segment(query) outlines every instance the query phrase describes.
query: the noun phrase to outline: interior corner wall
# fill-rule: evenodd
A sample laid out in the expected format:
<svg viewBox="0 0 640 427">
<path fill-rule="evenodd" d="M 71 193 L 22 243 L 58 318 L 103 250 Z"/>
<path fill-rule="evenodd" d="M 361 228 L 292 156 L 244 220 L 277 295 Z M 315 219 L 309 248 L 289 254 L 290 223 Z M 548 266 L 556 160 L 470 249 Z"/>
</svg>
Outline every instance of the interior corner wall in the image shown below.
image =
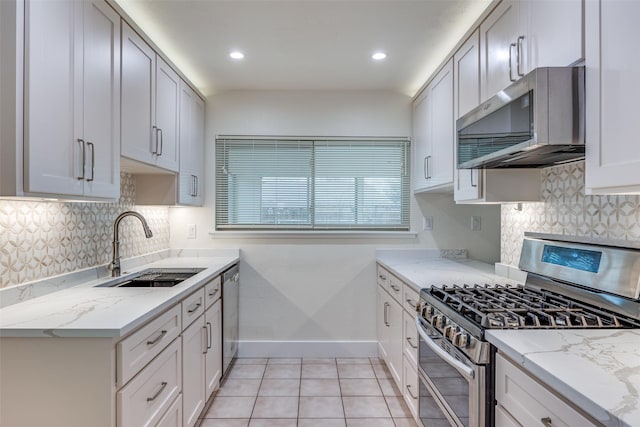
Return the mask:
<svg viewBox="0 0 640 427">
<path fill-rule="evenodd" d="M 451 194 L 412 197 L 412 230 L 421 231 L 423 214 L 434 216 L 434 231 L 419 232 L 417 238 L 386 239 L 332 239 L 312 237 L 267 239 L 263 238 L 222 238 L 208 234 L 214 227 L 214 144 L 216 135 L 375 136 L 412 136 L 411 98 L 394 92 L 374 91 L 231 91 L 207 98 L 205 207 L 170 209 L 171 248 L 241 248 L 240 354 L 256 356 L 277 356 L 315 354 L 321 348 L 335 355 L 375 355 L 376 326 L 375 319 L 376 293 L 375 268 L 375 249 L 395 247 L 466 248 L 473 257 L 491 262 L 499 260 L 500 207 L 455 206 Z M 471 213 L 482 216 L 482 232 L 470 232 Z M 196 224 L 197 238 L 186 239 L 187 224 Z"/>
</svg>

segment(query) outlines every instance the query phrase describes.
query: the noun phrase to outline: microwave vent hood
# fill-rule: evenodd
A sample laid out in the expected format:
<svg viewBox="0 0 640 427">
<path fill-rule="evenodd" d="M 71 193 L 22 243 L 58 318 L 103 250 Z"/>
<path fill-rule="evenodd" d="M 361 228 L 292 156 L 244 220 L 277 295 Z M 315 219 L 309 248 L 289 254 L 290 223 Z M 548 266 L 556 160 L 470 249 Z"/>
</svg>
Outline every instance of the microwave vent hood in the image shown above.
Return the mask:
<svg viewBox="0 0 640 427">
<path fill-rule="evenodd" d="M 540 168 L 583 159 L 585 151 L 584 122 L 585 99 L 584 94 L 584 67 L 547 67 L 537 68 L 463 116 L 456 123 L 456 139 L 457 167 L 461 169 L 482 168 Z"/>
</svg>

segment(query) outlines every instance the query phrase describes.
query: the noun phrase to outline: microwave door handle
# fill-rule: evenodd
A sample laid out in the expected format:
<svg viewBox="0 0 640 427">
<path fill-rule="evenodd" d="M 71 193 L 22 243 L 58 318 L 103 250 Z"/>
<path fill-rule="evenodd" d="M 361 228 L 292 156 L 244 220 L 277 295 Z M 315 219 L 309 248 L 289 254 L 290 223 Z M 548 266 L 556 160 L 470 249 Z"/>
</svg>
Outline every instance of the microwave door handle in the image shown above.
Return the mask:
<svg viewBox="0 0 640 427">
<path fill-rule="evenodd" d="M 509 47 L 509 59 L 508 57 L 509 65 L 509 78 L 511 82 L 515 82 L 516 80 L 512 75 L 512 50 L 517 47 L 517 44 L 515 43 L 511 43 Z"/>
<path fill-rule="evenodd" d="M 470 383 L 474 377 L 474 370 L 453 357 L 434 342 L 432 338 L 427 334 L 422 326 L 421 318 L 418 315 L 415 320 L 418 332 L 428 346 L 441 358 L 447 363 L 452 366 Z"/>
</svg>

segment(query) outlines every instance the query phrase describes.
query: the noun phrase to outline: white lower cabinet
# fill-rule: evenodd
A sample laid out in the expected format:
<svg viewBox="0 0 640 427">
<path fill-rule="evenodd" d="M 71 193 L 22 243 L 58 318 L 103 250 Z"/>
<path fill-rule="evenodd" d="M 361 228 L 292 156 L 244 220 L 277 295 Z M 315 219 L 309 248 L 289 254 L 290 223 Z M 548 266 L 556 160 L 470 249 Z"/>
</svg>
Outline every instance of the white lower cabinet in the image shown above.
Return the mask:
<svg viewBox="0 0 640 427">
<path fill-rule="evenodd" d="M 575 426 L 588 427 L 597 425 L 560 397 L 500 354 L 496 354 L 495 386 L 496 402 L 496 427 L 544 425 L 559 427 L 571 427 Z"/>
<path fill-rule="evenodd" d="M 182 385 L 182 362 L 181 341 L 178 337 L 165 350 L 131 380 L 127 385 L 117 392 L 118 426 L 134 426 L 138 427 L 155 426 L 169 408 L 180 392 Z"/>
<path fill-rule="evenodd" d="M 405 354 L 405 358 L 403 366 L 403 380 L 404 388 L 402 392 L 405 401 L 414 418 L 418 418 L 418 408 L 419 404 L 418 399 L 418 394 L 419 386 L 418 381 L 417 366 L 415 362 L 409 360 Z"/>
<path fill-rule="evenodd" d="M 207 329 L 207 351 L 205 355 L 205 378 L 206 386 L 205 399 L 208 399 L 219 386 L 222 373 L 222 348 L 221 326 L 222 321 L 221 304 L 221 300 L 218 299 L 205 313 L 205 325 Z"/>
<path fill-rule="evenodd" d="M 205 356 L 207 348 L 206 338 L 207 330 L 205 325 L 204 316 L 200 316 L 182 333 L 183 365 L 183 427 L 192 426 L 197 422 L 200 413 L 204 407 L 205 403 Z"/>
</svg>

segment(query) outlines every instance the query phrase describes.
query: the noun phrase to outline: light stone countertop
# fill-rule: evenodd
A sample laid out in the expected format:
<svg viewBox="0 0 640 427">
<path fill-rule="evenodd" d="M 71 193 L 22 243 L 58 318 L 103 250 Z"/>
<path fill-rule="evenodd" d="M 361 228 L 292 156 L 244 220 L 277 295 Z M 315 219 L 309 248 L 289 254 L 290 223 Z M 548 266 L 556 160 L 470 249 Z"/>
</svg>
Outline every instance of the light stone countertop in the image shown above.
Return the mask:
<svg viewBox="0 0 640 427">
<path fill-rule="evenodd" d="M 433 286 L 473 284 L 522 284 L 520 282 L 495 274 L 495 267 L 490 264 L 466 258 L 466 251 L 462 250 L 444 251 L 424 249 L 390 249 L 386 250 L 378 250 L 376 254 L 377 262 L 403 281 L 418 291 L 423 288 L 428 288 Z"/>
<path fill-rule="evenodd" d="M 123 263 L 124 271 L 122 276 L 148 268 L 205 268 L 205 270 L 171 288 L 112 288 L 95 286 L 110 280 L 111 276 L 89 282 L 25 301 L 0 309 L 0 337 L 108 337 L 121 338 L 185 297 L 211 279 L 239 261 L 239 251 L 219 256 L 188 256 L 192 253 L 176 254 L 154 262 L 129 268 Z"/>
<path fill-rule="evenodd" d="M 640 426 L 640 331 L 628 330 L 494 330 L 485 332 L 485 337 L 510 359 L 578 407 L 606 426 Z"/>
</svg>

